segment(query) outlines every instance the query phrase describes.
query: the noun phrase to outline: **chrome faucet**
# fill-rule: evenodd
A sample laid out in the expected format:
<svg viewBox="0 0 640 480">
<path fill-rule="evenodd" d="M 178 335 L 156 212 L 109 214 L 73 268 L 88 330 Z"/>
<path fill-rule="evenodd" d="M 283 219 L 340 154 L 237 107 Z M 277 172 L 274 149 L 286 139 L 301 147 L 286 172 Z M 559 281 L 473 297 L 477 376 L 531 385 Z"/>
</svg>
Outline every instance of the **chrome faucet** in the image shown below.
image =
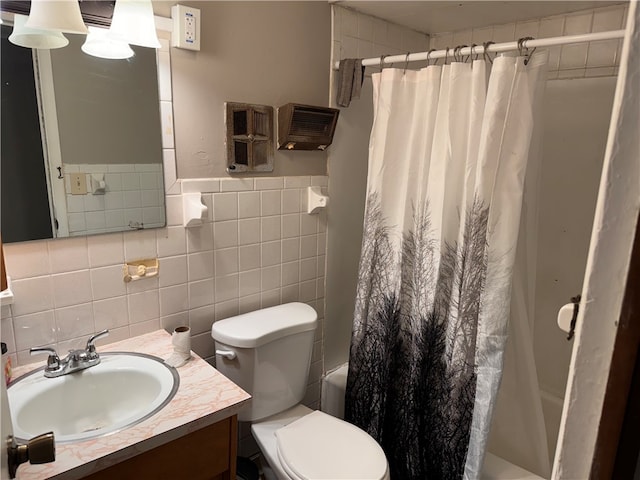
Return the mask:
<svg viewBox="0 0 640 480">
<path fill-rule="evenodd" d="M 108 328 L 90 337 L 84 350 L 70 350 L 66 358 L 60 359 L 55 349 L 48 347 L 39 347 L 30 349 L 31 355 L 42 353 L 48 353 L 47 365 L 44 371 L 44 377 L 53 378 L 71 373 L 91 367 L 100 363 L 100 358 L 96 350 L 95 342 L 99 339 L 109 335 Z"/>
</svg>

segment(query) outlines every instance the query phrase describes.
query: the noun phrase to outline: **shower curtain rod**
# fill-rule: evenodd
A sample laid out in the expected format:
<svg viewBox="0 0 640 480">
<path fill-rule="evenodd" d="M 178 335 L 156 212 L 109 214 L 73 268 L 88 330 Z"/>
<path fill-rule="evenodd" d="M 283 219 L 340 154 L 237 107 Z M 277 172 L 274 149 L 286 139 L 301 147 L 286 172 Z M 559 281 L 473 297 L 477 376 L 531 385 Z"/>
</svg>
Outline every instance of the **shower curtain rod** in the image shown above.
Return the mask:
<svg viewBox="0 0 640 480">
<path fill-rule="evenodd" d="M 607 40 L 623 38 L 626 30 L 617 30 L 574 35 L 524 40 L 521 47 L 528 48 L 546 47 L 562 45 Z M 447 56 L 453 58 L 454 46 L 444 50 L 435 50 L 431 52 L 424 52 L 386 56 L 383 58 L 377 57 L 362 59 L 362 66 L 379 66 L 382 60 L 382 64 L 402 63 L 443 58 Z M 518 41 L 497 43 L 489 45 L 485 50 L 489 53 L 497 53 L 516 50 L 519 48 Z M 484 45 L 478 45 L 474 47 L 466 46 L 458 51 L 459 55 L 483 54 L 485 51 Z M 334 69 L 339 69 L 339 61 L 334 63 Z"/>
</svg>

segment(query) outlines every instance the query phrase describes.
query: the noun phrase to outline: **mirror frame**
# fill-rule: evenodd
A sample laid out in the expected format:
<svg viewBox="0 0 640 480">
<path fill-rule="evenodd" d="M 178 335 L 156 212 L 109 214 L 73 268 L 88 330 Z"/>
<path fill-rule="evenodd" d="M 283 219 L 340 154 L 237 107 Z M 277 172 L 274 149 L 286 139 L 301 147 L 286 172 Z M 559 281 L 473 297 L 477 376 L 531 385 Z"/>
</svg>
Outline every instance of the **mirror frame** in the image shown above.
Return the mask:
<svg viewBox="0 0 640 480">
<path fill-rule="evenodd" d="M 157 70 L 159 89 L 160 112 L 162 135 L 163 165 L 165 196 L 179 194 L 181 193 L 181 186 L 177 174 L 173 112 L 172 81 L 170 49 L 170 40 L 163 38 L 159 38 L 161 46 L 157 51 Z M 154 20 L 158 31 L 171 33 L 173 29 L 173 23 L 171 18 L 155 15 Z M 165 199 L 165 210 L 166 208 L 166 197 Z"/>
</svg>

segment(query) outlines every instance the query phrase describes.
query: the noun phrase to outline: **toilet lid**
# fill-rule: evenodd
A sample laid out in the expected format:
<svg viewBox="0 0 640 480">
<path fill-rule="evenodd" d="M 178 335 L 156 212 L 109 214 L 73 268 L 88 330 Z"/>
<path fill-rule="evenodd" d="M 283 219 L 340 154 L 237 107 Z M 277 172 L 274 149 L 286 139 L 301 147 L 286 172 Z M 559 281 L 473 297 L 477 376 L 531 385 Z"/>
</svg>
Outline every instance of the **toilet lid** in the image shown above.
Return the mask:
<svg viewBox="0 0 640 480">
<path fill-rule="evenodd" d="M 284 470 L 295 479 L 304 480 L 337 480 L 342 479 L 355 480 L 359 479 L 378 480 L 384 479 L 387 472 L 387 462 L 383 450 L 375 440 L 364 431 L 344 421 L 319 411 L 315 411 L 276 431 L 278 455 Z"/>
</svg>

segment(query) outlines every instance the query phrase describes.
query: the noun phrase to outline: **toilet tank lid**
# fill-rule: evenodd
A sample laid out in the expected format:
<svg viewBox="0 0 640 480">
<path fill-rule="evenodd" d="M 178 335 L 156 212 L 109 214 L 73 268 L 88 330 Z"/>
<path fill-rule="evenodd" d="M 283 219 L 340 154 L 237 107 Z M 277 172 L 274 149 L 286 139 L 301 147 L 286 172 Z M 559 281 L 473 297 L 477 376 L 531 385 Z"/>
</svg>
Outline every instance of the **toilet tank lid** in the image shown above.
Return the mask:
<svg viewBox="0 0 640 480">
<path fill-rule="evenodd" d="M 314 330 L 317 324 L 317 312 L 311 307 L 303 303 L 295 302 L 259 310 L 217 321 L 212 325 L 211 334 L 215 341 L 231 346 L 245 348 L 254 348 L 270 342 L 276 339 L 302 332 Z"/>
</svg>

